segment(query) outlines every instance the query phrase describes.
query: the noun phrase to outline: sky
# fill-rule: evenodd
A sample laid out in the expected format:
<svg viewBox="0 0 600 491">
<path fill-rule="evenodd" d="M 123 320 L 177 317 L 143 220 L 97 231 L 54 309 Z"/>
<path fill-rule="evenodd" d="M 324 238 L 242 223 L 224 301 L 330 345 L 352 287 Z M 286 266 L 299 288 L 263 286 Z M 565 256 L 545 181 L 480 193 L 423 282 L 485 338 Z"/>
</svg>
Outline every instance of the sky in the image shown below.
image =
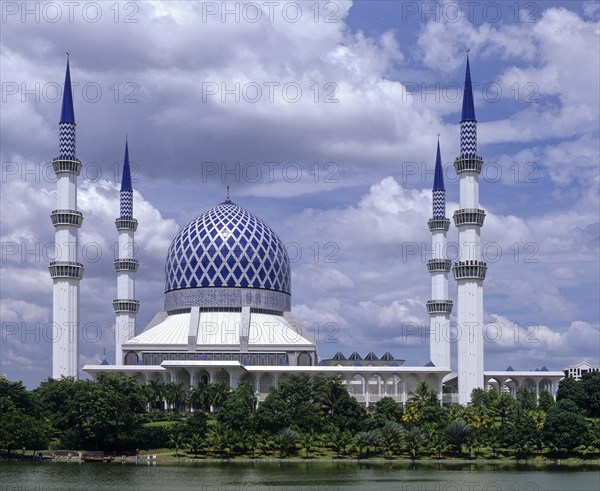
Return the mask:
<svg viewBox="0 0 600 491">
<path fill-rule="evenodd" d="M 56 206 L 56 185 L 50 162 L 58 153 L 58 123 L 66 57 L 69 50 L 77 130 L 77 156 L 84 164 L 77 201 L 85 217 L 80 231 L 81 261 L 86 269 L 81 284 L 81 365 L 114 360 L 112 299 L 116 297 L 116 276 L 113 266 L 119 182 L 126 136 L 132 163 L 139 266 L 136 287 L 139 331 L 163 308 L 165 258 L 169 244 L 181 227 L 222 200 L 229 184 L 232 200 L 258 216 L 274 229 L 287 246 L 292 262 L 292 307 L 305 335 L 316 342 L 322 359 L 339 352 L 388 352 L 418 367 L 429 361 L 426 302 L 430 297 L 430 277 L 426 267 L 430 245 L 431 190 L 438 132 L 446 178 L 448 217 L 458 208 L 458 183 L 452 165 L 459 152 L 459 125 L 466 53 L 469 48 L 481 156 L 485 163 L 480 182 L 480 201 L 487 214 L 482 231 L 484 259 L 489 263 L 484 288 L 485 370 L 559 368 L 582 361 L 600 364 L 599 89 L 599 2 L 399 2 L 388 1 L 280 2 L 2 2 L 0 43 L 2 95 L 0 121 L 1 196 L 0 371 L 32 388 L 51 375 L 52 282 L 47 267 L 52 255 L 53 229 L 48 215 Z M 456 283 L 450 278 L 450 298 L 456 301 Z M 457 231 L 452 225 L 447 240 L 456 243 Z M 456 343 L 451 350 L 456 368 Z"/>
</svg>

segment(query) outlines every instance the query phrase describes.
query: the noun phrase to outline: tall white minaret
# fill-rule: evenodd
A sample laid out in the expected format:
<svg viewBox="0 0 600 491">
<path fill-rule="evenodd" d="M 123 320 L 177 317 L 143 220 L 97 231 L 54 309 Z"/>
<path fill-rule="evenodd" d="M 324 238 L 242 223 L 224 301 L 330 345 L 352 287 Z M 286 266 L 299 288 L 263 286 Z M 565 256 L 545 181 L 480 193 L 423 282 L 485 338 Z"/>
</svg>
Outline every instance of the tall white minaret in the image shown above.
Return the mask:
<svg viewBox="0 0 600 491">
<path fill-rule="evenodd" d="M 134 258 L 135 252 L 134 234 L 137 228 L 138 221 L 133 218 L 133 194 L 129 161 L 128 142 L 126 144 L 120 194 L 120 217 L 116 219 L 115 224 L 118 231 L 118 244 L 117 259 L 113 262 L 117 273 L 117 299 L 113 300 L 113 309 L 116 315 L 115 334 L 115 365 L 123 364 L 122 344 L 135 336 L 136 315 L 139 309 L 139 301 L 135 299 L 135 284 L 134 275 L 138 267 L 138 261 Z"/>
<path fill-rule="evenodd" d="M 59 129 L 59 157 L 53 159 L 53 168 L 57 178 L 57 209 L 53 210 L 50 216 L 55 230 L 55 260 L 50 263 L 49 269 L 53 282 L 53 378 L 68 377 L 78 378 L 79 360 L 79 345 L 78 341 L 79 325 L 79 286 L 84 270 L 83 265 L 78 262 L 78 231 L 83 220 L 83 214 L 77 210 L 77 180 L 83 164 L 75 157 L 76 143 L 76 131 L 70 75 L 69 58 L 67 63 Z"/>
<path fill-rule="evenodd" d="M 453 265 L 453 272 L 458 288 L 457 302 L 458 374 L 459 404 L 465 404 L 470 401 L 471 393 L 474 388 L 484 388 L 483 328 L 483 284 L 488 266 L 481 258 L 480 232 L 486 214 L 479 206 L 479 189 L 478 180 L 484 162 L 477 154 L 477 123 L 475 116 L 469 60 L 467 54 L 467 60 L 460 131 L 460 156 L 455 161 L 454 166 L 459 177 L 460 191 L 460 208 L 453 215 L 455 224 L 458 229 L 459 243 L 459 260 Z"/>
<path fill-rule="evenodd" d="M 428 260 L 427 266 L 431 276 L 431 299 L 427 303 L 427 309 L 430 316 L 430 361 L 437 367 L 450 368 L 450 316 L 453 305 L 452 301 L 448 299 L 448 274 L 451 268 L 451 261 L 446 257 L 447 251 L 447 233 L 451 222 L 445 215 L 445 192 L 443 172 L 438 134 L 437 154 L 436 159 L 433 189 L 433 203 L 432 218 L 427 222 L 432 235 L 432 259 Z"/>
</svg>

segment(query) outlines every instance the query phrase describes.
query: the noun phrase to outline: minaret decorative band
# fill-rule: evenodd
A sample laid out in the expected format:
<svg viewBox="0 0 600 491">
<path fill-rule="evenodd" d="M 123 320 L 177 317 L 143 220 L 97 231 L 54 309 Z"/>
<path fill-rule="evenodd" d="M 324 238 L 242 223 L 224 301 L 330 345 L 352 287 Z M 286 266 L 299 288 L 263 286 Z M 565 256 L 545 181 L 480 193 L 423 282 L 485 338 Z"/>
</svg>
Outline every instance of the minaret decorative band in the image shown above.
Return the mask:
<svg viewBox="0 0 600 491">
<path fill-rule="evenodd" d="M 131 220 L 133 217 L 133 192 L 128 190 L 120 191 L 120 218 L 126 220 Z"/>
</svg>

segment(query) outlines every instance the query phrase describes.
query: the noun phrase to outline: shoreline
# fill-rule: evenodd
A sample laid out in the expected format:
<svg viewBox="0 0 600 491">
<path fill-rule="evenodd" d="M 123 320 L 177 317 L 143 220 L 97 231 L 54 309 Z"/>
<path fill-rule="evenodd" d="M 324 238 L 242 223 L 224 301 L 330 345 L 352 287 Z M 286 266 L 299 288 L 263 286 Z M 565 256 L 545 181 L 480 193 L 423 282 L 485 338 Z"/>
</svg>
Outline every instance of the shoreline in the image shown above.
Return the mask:
<svg viewBox="0 0 600 491">
<path fill-rule="evenodd" d="M 179 464 L 200 464 L 204 463 L 211 464 L 255 464 L 259 463 L 274 464 L 319 464 L 323 463 L 328 464 L 334 463 L 339 464 L 347 463 L 352 464 L 374 464 L 379 465 L 383 464 L 438 465 L 486 465 L 539 467 L 558 466 L 570 467 L 571 466 L 600 467 L 600 459 L 584 460 L 580 459 L 572 460 L 568 459 L 546 460 L 526 460 L 462 459 L 429 459 L 425 460 L 419 459 L 414 460 L 405 458 L 401 459 L 317 459 L 295 458 L 267 458 L 263 459 L 239 458 L 222 459 L 216 458 L 191 458 L 187 457 L 175 458 L 165 458 L 147 459 L 145 455 L 140 458 L 130 457 L 123 459 L 116 456 L 113 462 L 107 462 L 103 464 Z M 42 462 L 19 458 L 15 459 L 0 458 L 0 463 L 30 463 L 34 464 L 51 463 L 86 463 L 76 458 L 61 458 L 47 459 Z M 91 463 L 97 465 L 100 463 Z"/>
</svg>

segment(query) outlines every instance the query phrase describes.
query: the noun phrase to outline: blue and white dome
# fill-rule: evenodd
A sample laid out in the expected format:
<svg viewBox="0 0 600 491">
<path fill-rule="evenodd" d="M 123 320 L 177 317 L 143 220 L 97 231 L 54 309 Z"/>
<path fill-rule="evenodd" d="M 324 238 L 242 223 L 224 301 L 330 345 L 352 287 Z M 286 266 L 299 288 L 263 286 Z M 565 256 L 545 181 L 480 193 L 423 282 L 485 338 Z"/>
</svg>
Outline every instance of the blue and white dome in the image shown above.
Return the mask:
<svg viewBox="0 0 600 491">
<path fill-rule="evenodd" d="M 219 287 L 250 288 L 275 291 L 290 294 L 291 290 L 289 257 L 282 241 L 268 226 L 250 212 L 229 201 L 225 201 L 197 217 L 179 232 L 169 247 L 166 265 L 166 293 L 174 290 Z"/>
</svg>

